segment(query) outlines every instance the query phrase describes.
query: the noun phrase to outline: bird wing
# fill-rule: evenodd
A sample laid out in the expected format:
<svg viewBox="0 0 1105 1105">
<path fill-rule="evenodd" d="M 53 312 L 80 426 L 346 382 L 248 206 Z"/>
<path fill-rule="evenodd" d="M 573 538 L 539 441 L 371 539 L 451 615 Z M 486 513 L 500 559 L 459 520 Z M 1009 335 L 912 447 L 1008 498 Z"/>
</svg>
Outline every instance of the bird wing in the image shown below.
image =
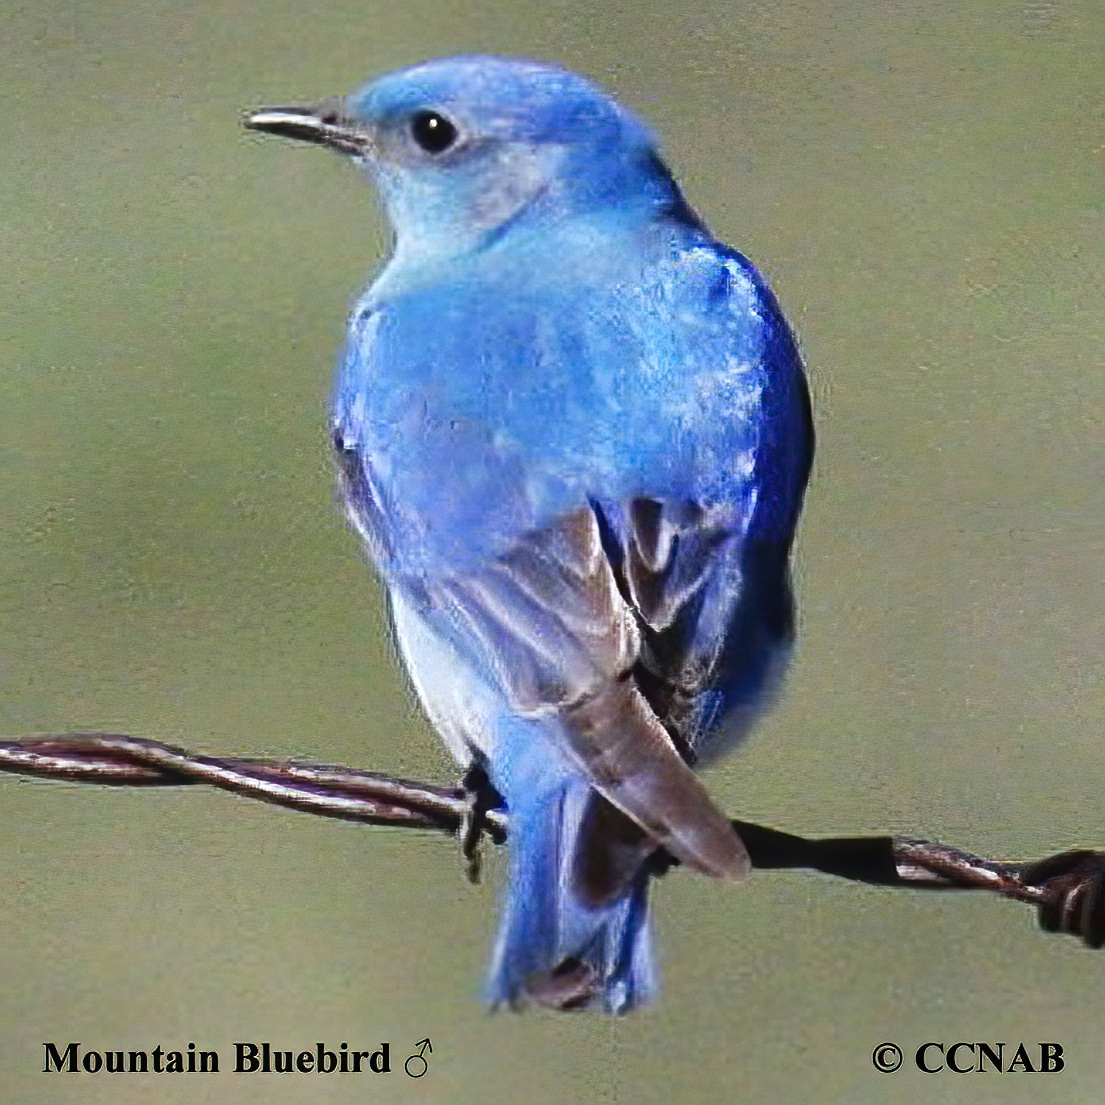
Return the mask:
<svg viewBox="0 0 1105 1105">
<path fill-rule="evenodd" d="M 660 844 L 680 860 L 711 876 L 736 880 L 746 873 L 750 862 L 742 842 L 694 774 L 632 677 L 649 623 L 634 601 L 638 594 L 652 618 L 666 618 L 702 584 L 705 564 L 678 565 L 672 544 L 664 558 L 644 532 L 631 567 L 621 581 L 605 546 L 601 515 L 591 508 L 570 513 L 552 526 L 530 535 L 485 569 L 434 584 L 432 601 L 477 649 L 517 712 L 526 715 L 556 714 L 562 751 L 586 776 L 597 791 L 645 832 L 647 852 Z M 675 587 L 661 588 L 655 582 L 665 572 Z"/>
</svg>

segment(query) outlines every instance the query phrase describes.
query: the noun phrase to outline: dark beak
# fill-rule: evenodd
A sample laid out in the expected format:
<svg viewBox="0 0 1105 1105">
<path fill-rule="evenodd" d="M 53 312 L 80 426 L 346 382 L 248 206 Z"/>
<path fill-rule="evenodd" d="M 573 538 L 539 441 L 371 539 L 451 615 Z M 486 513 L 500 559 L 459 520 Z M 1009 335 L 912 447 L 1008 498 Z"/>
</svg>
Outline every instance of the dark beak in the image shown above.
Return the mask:
<svg viewBox="0 0 1105 1105">
<path fill-rule="evenodd" d="M 259 109 L 245 114 L 241 122 L 246 128 L 327 146 L 352 155 L 365 155 L 371 147 L 371 137 L 367 128 L 346 116 L 344 97 L 334 97 L 316 104 L 297 104 Z"/>
</svg>

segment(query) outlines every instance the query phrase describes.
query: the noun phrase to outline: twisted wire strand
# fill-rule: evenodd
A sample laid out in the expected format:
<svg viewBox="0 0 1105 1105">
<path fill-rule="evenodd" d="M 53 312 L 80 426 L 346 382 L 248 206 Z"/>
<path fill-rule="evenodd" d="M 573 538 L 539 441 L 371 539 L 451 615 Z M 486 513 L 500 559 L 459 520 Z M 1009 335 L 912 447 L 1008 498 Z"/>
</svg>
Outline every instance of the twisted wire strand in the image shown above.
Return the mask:
<svg viewBox="0 0 1105 1105">
<path fill-rule="evenodd" d="M 114 733 L 83 732 L 0 739 L 0 772 L 114 786 L 153 786 L 209 785 L 247 797 L 313 814 L 371 824 L 431 829 L 463 837 L 469 861 L 474 798 L 464 787 L 443 787 L 348 767 L 297 760 L 203 756 L 157 741 Z M 1043 929 L 1077 936 L 1091 948 L 1105 944 L 1105 852 L 1075 849 L 1032 862 L 1005 862 L 983 858 L 944 843 L 889 836 L 809 839 L 736 819 L 732 824 L 744 841 L 755 869 L 805 869 L 883 886 L 942 890 L 983 889 L 1036 906 Z M 509 829 L 506 811 L 479 809 L 479 830 L 501 845 Z M 666 855 L 656 864 L 659 871 L 678 863 Z"/>
</svg>

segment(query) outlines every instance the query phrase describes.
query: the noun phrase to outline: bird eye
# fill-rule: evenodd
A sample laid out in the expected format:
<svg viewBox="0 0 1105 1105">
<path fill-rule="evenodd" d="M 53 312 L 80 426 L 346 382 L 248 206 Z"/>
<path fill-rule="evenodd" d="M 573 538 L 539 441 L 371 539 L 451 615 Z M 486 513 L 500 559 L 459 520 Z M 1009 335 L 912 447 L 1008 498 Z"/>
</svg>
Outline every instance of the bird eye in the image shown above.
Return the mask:
<svg viewBox="0 0 1105 1105">
<path fill-rule="evenodd" d="M 414 141 L 425 151 L 432 154 L 442 153 L 455 143 L 458 135 L 457 127 L 445 117 L 434 111 L 420 111 L 411 119 L 410 130 Z"/>
</svg>

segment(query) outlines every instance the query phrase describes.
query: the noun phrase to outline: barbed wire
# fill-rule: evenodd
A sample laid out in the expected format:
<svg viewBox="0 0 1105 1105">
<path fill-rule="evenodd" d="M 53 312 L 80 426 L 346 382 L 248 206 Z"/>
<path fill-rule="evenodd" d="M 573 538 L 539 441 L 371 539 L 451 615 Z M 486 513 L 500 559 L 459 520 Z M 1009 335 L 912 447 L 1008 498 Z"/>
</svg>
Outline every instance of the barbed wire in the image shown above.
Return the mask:
<svg viewBox="0 0 1105 1105">
<path fill-rule="evenodd" d="M 209 785 L 247 797 L 317 815 L 372 824 L 435 830 L 463 838 L 471 878 L 479 871 L 473 844 L 473 816 L 479 832 L 498 844 L 506 841 L 510 825 L 505 810 L 474 808 L 473 796 L 464 786 L 442 787 L 348 767 L 303 761 L 197 755 L 157 741 L 120 734 L 83 732 L 0 739 L 0 771 L 78 782 L 118 786 Z M 946 844 L 897 836 L 810 839 L 740 820 L 731 821 L 744 842 L 754 869 L 804 869 L 879 886 L 937 890 L 982 889 L 1035 906 L 1043 929 L 1077 936 L 1094 949 L 1105 943 L 1105 852 L 1074 849 L 1033 862 L 1006 862 L 986 859 Z M 678 865 L 674 858 L 664 857 L 658 868 Z"/>
</svg>

